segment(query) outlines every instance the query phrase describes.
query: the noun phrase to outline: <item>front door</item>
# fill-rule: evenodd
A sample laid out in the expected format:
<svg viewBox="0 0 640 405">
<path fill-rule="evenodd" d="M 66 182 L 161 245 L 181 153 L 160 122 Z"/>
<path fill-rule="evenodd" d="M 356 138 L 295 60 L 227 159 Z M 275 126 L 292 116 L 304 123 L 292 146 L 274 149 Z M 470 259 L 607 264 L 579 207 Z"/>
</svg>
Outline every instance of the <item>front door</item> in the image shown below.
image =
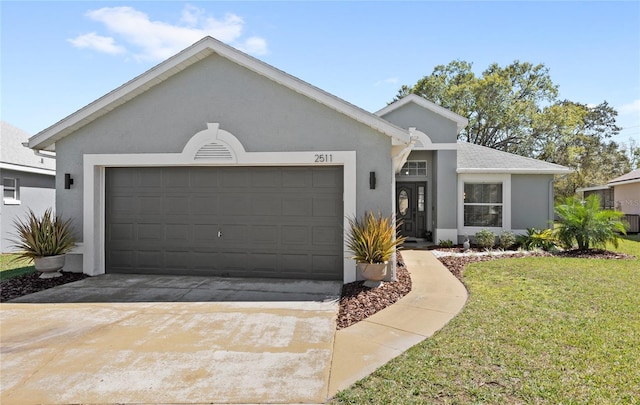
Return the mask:
<svg viewBox="0 0 640 405">
<path fill-rule="evenodd" d="M 399 228 L 400 234 L 405 237 L 424 238 L 426 230 L 426 182 L 396 182 L 396 197 L 397 219 L 402 222 Z"/>
</svg>

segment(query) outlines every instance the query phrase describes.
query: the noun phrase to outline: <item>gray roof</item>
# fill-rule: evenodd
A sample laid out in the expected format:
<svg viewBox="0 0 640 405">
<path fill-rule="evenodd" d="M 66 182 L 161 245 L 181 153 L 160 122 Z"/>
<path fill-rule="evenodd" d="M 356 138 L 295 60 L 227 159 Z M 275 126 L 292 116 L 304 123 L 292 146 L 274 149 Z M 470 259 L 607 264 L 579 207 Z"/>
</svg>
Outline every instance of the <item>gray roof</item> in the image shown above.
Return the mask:
<svg viewBox="0 0 640 405">
<path fill-rule="evenodd" d="M 607 184 L 611 185 L 615 185 L 623 182 L 625 183 L 629 183 L 640 182 L 640 169 L 637 169 L 609 181 Z"/>
<path fill-rule="evenodd" d="M 466 142 L 458 142 L 457 163 L 457 173 L 510 173 L 533 174 L 565 174 L 572 171 L 570 168 L 563 166 L 531 158 L 521 156 Z"/>
<path fill-rule="evenodd" d="M 29 137 L 28 133 L 4 121 L 0 121 L 0 167 L 13 170 L 21 170 L 33 172 L 34 170 L 55 173 L 55 157 L 46 157 L 37 155 L 35 152 L 22 144 L 28 142 Z"/>
</svg>

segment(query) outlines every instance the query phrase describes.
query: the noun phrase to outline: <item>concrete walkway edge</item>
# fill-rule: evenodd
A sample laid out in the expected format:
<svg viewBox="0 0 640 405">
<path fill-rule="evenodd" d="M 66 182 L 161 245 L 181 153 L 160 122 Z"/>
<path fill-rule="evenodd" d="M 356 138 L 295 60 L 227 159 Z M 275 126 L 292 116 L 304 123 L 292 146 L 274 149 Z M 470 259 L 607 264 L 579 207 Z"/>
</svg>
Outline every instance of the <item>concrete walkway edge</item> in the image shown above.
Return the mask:
<svg viewBox="0 0 640 405">
<path fill-rule="evenodd" d="M 466 288 L 429 250 L 402 250 L 402 256 L 412 279 L 412 291 L 395 304 L 350 327 L 337 331 L 335 335 L 333 355 L 330 373 L 327 398 L 332 398 L 338 392 L 367 376 L 386 363 L 432 335 L 456 316 L 465 305 L 468 295 Z"/>
</svg>

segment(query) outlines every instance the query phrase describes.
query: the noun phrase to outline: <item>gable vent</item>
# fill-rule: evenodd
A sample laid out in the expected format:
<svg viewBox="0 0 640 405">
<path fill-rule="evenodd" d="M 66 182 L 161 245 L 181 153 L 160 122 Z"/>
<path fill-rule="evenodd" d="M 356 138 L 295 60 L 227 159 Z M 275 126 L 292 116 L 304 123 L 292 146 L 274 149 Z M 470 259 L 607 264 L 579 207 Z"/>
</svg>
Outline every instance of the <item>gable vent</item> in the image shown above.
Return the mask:
<svg viewBox="0 0 640 405">
<path fill-rule="evenodd" d="M 211 159 L 216 160 L 232 160 L 233 158 L 232 152 L 229 149 L 226 144 L 215 142 L 204 145 L 198 151 L 195 156 L 195 160 Z"/>
</svg>

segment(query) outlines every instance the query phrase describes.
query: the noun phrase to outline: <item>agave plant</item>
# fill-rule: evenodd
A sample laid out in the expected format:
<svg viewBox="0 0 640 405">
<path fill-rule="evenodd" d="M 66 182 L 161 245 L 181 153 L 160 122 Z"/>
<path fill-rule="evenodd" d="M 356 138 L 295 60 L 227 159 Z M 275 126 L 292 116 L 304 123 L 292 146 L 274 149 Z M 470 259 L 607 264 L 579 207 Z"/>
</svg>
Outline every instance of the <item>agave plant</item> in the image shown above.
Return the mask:
<svg viewBox="0 0 640 405">
<path fill-rule="evenodd" d="M 404 237 L 396 235 L 400 223 L 396 224 L 393 216 L 384 217 L 379 212 L 377 216 L 372 212 L 368 212 L 361 218 L 349 218 L 350 229 L 347 235 L 347 246 L 354 254 L 353 259 L 361 263 L 382 263 L 387 262 L 395 251 L 395 249 L 405 241 Z"/>
<path fill-rule="evenodd" d="M 30 260 L 41 257 L 61 255 L 67 253 L 76 245 L 71 230 L 71 219 L 64 220 L 59 216 L 54 215 L 51 208 L 48 208 L 40 218 L 30 209 L 24 221 L 19 219 L 14 221 L 15 232 L 16 239 L 13 239 L 14 246 L 19 249 L 18 255 L 18 259 Z"/>
</svg>

